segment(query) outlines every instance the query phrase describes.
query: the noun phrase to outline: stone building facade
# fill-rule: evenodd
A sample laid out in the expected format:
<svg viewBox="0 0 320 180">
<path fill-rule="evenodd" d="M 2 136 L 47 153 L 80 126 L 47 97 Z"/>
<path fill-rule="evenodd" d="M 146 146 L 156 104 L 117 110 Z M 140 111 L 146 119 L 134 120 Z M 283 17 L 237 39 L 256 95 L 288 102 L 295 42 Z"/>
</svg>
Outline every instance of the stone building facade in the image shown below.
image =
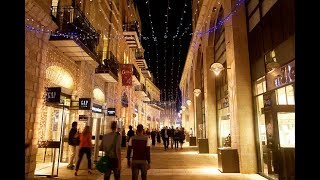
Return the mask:
<svg viewBox="0 0 320 180">
<path fill-rule="evenodd" d="M 194 128 L 197 139 L 208 143 L 208 153 L 219 153 L 224 148 L 236 149 L 239 159 L 239 165 L 240 173 L 258 173 L 271 179 L 295 179 L 294 155 L 295 151 L 295 109 L 295 35 L 294 20 L 295 4 L 288 0 L 250 0 L 246 1 L 236 0 L 201 0 L 193 2 L 193 35 L 190 45 L 180 84 L 180 88 L 182 92 L 182 105 L 187 108 L 182 113 L 182 123 L 188 128 Z M 206 143 L 202 144 L 198 143 L 199 149 L 206 148 Z M 187 100 L 191 100 L 191 104 L 187 106 Z"/>
<path fill-rule="evenodd" d="M 208 144 L 208 153 L 218 153 L 218 148 L 223 147 L 224 134 L 231 134 L 231 147 L 237 149 L 239 157 L 239 165 L 241 173 L 257 173 L 257 160 L 255 147 L 254 132 L 250 70 L 247 45 L 246 17 L 245 8 L 243 4 L 237 7 L 237 13 L 232 13 L 233 9 L 237 1 L 230 0 L 220 1 L 200 0 L 193 2 L 193 10 L 192 19 L 194 33 L 190 45 L 180 84 L 182 92 L 182 104 L 187 107 L 182 113 L 182 122 L 189 126 L 187 129 L 191 128 L 195 128 L 195 134 L 198 139 L 206 140 Z M 224 70 L 217 77 L 210 69 L 210 65 L 216 62 L 223 64 Z M 188 99 L 192 101 L 190 107 L 185 103 Z M 232 12 L 227 21 L 223 19 Z M 220 125 L 227 120 L 227 123 L 223 126 Z M 216 32 L 212 27 L 217 26 Z M 223 25 L 218 24 L 224 21 Z"/>
<path fill-rule="evenodd" d="M 146 84 L 146 79 L 137 63 L 135 52 L 137 48 L 142 48 L 138 38 L 135 39 L 137 46 L 132 47 L 129 42 L 131 37 L 124 32 L 135 33 L 137 37 L 141 36 L 141 21 L 133 1 L 115 0 L 116 1 L 62 0 L 26 0 L 25 5 L 26 24 L 25 33 L 25 78 L 25 142 L 32 144 L 26 149 L 25 164 L 25 179 L 33 179 L 34 175 L 44 174 L 46 172 L 36 170 L 40 167 L 53 166 L 52 161 L 68 162 L 68 147 L 66 139 L 73 121 L 79 122 L 80 129 L 87 125 L 92 128 L 93 136 L 101 135 L 109 131 L 110 120 L 117 120 L 119 126 L 127 129 L 129 125 L 133 125 L 133 113 L 137 104 L 138 111 L 136 126 L 139 122 L 146 127 L 146 115 L 142 115 L 141 108 L 148 109 L 150 105 L 144 102 L 144 97 L 139 95 L 139 90 L 135 86 L 141 86 Z M 121 68 L 122 64 L 130 64 L 134 72 L 131 76 L 135 81 L 127 86 L 123 86 Z M 48 103 L 47 88 L 58 87 L 62 92 L 58 103 Z M 80 109 L 80 98 L 90 98 L 90 109 L 84 110 Z M 52 158 L 55 154 L 45 150 L 51 146 L 62 151 L 56 154 L 56 158 Z M 108 116 L 106 112 L 107 108 L 115 108 L 115 116 Z M 149 115 L 153 117 L 159 117 L 159 110 L 149 110 Z M 154 97 L 160 97 L 160 91 L 154 91 Z M 93 159 L 97 158 L 99 152 L 95 151 Z M 94 144 L 100 143 L 96 137 Z M 80 116 L 85 118 L 81 120 Z"/>
</svg>

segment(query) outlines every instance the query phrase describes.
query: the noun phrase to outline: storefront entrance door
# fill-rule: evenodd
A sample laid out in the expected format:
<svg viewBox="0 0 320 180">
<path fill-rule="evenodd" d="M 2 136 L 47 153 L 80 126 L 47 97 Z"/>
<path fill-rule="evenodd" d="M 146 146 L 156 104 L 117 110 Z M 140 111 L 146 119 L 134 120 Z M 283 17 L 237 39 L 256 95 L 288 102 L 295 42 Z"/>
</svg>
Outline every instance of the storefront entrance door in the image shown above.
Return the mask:
<svg viewBox="0 0 320 180">
<path fill-rule="evenodd" d="M 43 176 L 54 177 L 58 176 L 58 170 L 63 150 L 63 145 L 62 145 L 64 133 L 65 123 L 69 118 L 69 110 L 65 106 L 61 107 L 57 106 L 46 106 L 46 112 L 47 116 L 41 121 L 42 125 L 39 131 L 39 141 L 37 154 L 36 159 L 36 163 L 35 176 Z"/>
<path fill-rule="evenodd" d="M 269 107 L 265 105 L 264 110 L 265 118 L 266 140 L 266 145 L 263 146 L 263 172 L 269 176 L 275 179 L 289 179 L 294 178 L 295 164 L 294 156 L 295 150 L 295 118 L 294 105 L 278 105 L 278 103 L 273 103 Z M 278 102 L 275 93 L 272 93 L 270 99 L 271 97 L 271 102 Z"/>
</svg>

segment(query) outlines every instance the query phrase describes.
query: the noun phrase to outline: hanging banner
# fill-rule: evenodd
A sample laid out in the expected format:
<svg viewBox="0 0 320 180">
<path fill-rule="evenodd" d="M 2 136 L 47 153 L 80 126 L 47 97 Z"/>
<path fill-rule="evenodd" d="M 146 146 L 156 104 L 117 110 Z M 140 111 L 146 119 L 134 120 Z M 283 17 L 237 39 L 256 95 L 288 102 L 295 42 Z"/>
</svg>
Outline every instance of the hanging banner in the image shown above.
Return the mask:
<svg viewBox="0 0 320 180">
<path fill-rule="evenodd" d="M 121 69 L 122 81 L 122 85 L 125 86 L 132 86 L 132 77 L 133 73 L 132 64 L 121 64 Z"/>
</svg>

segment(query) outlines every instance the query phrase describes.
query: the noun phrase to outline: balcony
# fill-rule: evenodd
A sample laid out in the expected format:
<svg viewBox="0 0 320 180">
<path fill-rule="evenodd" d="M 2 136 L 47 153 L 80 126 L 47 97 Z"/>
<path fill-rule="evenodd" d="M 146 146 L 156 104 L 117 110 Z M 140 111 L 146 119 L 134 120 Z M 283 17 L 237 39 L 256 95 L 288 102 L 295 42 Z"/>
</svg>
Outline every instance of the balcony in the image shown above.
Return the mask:
<svg viewBox="0 0 320 180">
<path fill-rule="evenodd" d="M 133 88 L 135 88 L 135 92 L 137 93 L 139 97 L 143 98 L 143 97 L 147 96 L 146 89 L 145 85 L 143 84 L 139 85 L 137 85 Z"/>
<path fill-rule="evenodd" d="M 135 50 L 135 54 L 136 60 L 137 63 L 139 68 L 142 69 L 148 69 L 148 67 L 145 59 L 144 58 L 144 50 L 141 48 L 139 48 Z"/>
<path fill-rule="evenodd" d="M 151 78 L 152 77 L 150 71 L 147 69 L 141 69 L 141 71 L 144 77 L 147 78 Z"/>
<path fill-rule="evenodd" d="M 99 58 L 99 59 L 103 59 L 103 63 L 100 64 L 95 70 L 95 74 L 100 76 L 107 82 L 114 83 L 118 81 L 119 62 L 118 61 L 111 51 L 101 51 L 97 53 Z"/>
<path fill-rule="evenodd" d="M 133 70 L 132 81 L 133 85 L 140 85 L 140 75 L 138 71 L 134 65 L 131 66 L 133 66 Z"/>
<path fill-rule="evenodd" d="M 149 92 L 146 92 L 147 95 L 145 96 L 144 101 L 151 101 L 151 96 Z"/>
<path fill-rule="evenodd" d="M 140 48 L 142 47 L 140 41 L 140 36 L 139 29 L 137 25 L 137 22 L 131 22 L 123 25 L 123 34 L 125 37 L 127 43 L 130 49 L 131 48 Z"/>
<path fill-rule="evenodd" d="M 99 35 L 83 13 L 79 8 L 67 6 L 69 7 L 53 6 L 55 7 L 51 7 L 51 15 L 54 22 L 59 26 L 55 33 L 51 34 L 50 39 L 50 43 L 59 49 L 65 55 L 71 59 L 75 61 L 86 61 L 96 66 L 100 63 L 99 62 L 96 51 L 96 46 L 98 45 Z"/>
</svg>

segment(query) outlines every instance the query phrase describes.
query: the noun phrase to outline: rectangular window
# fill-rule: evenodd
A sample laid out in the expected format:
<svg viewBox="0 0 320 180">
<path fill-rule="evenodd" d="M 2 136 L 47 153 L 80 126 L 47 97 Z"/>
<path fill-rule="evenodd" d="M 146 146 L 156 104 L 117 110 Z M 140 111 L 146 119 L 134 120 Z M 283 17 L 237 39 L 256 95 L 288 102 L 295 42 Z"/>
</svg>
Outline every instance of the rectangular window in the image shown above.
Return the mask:
<svg viewBox="0 0 320 180">
<path fill-rule="evenodd" d="M 266 13 L 267 15 L 267 13 L 277 1 L 278 0 L 264 0 L 262 3 L 262 15 L 263 17 Z"/>
<path fill-rule="evenodd" d="M 253 15 L 250 17 L 249 22 L 249 31 L 250 33 L 252 29 L 257 25 L 260 20 L 260 12 L 259 8 L 257 8 Z"/>
<path fill-rule="evenodd" d="M 287 100 L 288 105 L 295 105 L 294 89 L 293 85 L 288 85 L 290 86 L 286 86 L 286 90 Z"/>
<path fill-rule="evenodd" d="M 249 17 L 251 14 L 258 5 L 259 4 L 259 0 L 252 0 L 248 3 L 247 8 L 247 13 Z"/>
<path fill-rule="evenodd" d="M 295 147 L 295 114 L 294 112 L 290 113 L 286 112 L 279 112 L 277 113 L 278 119 L 278 123 L 280 142 L 280 146 L 283 147 Z"/>
<path fill-rule="evenodd" d="M 256 80 L 254 90 L 254 95 L 258 95 L 263 93 L 266 92 L 266 83 L 265 76 L 262 77 Z"/>
<path fill-rule="evenodd" d="M 285 87 L 282 88 L 278 89 L 277 88 L 276 93 L 277 105 L 287 105 L 286 92 Z"/>
</svg>

